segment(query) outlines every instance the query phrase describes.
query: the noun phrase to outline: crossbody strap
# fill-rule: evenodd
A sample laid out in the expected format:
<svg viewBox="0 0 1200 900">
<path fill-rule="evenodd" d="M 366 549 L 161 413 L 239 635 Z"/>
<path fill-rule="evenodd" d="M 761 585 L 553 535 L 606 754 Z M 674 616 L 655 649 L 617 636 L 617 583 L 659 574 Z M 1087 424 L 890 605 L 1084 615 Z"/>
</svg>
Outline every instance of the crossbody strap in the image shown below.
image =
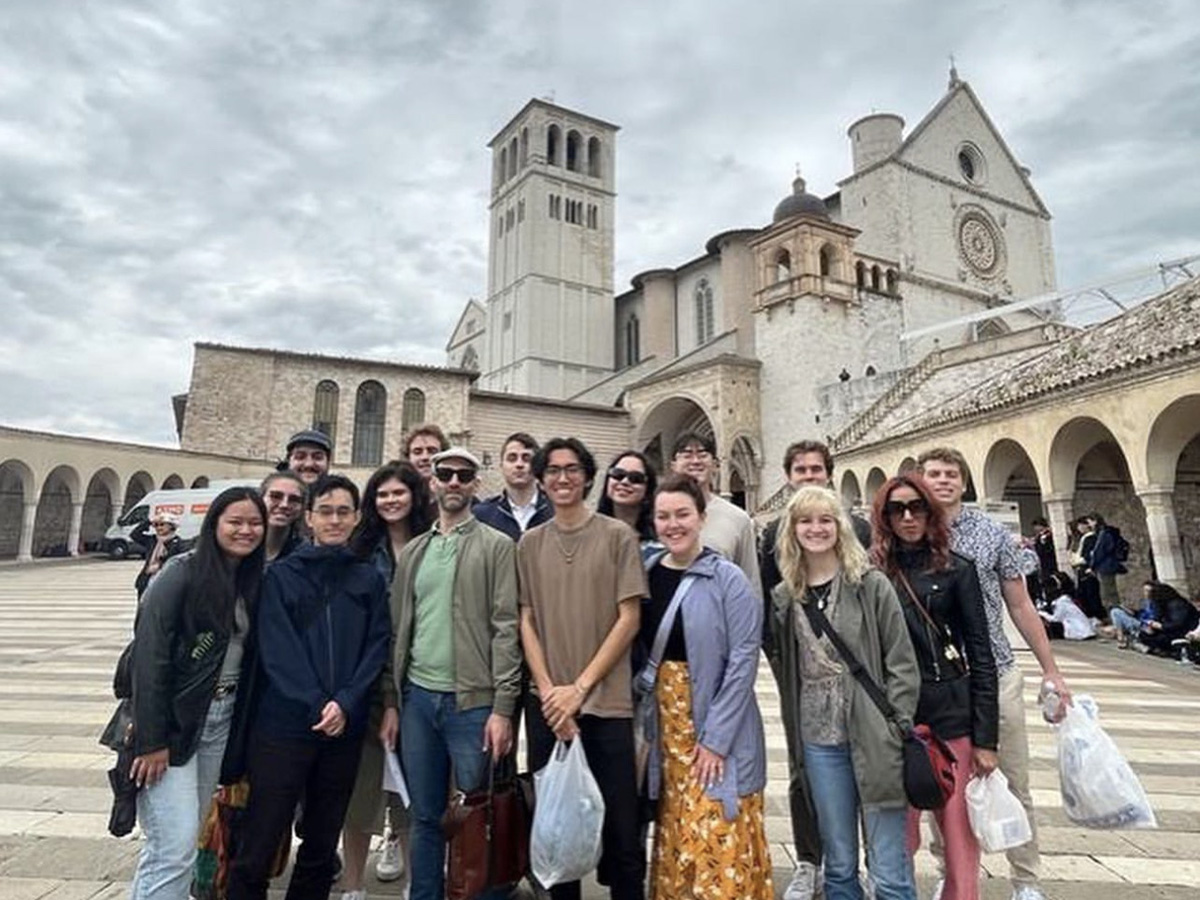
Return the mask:
<svg viewBox="0 0 1200 900">
<path fill-rule="evenodd" d="M 912 604 L 928 625 L 933 635 L 933 639 L 936 644 L 935 653 L 939 653 L 960 676 L 966 674 L 965 666 L 963 666 L 956 647 L 951 653 L 949 644 L 945 641 L 943 631 L 926 607 L 920 600 L 906 574 L 901 570 L 897 570 L 897 575 Z"/>
<path fill-rule="evenodd" d="M 885 718 L 899 726 L 896 711 L 882 690 L 833 628 L 824 612 L 814 603 L 801 603 L 804 611 L 817 636 L 826 635 L 849 668 L 851 673 L 864 689 Z"/>
<path fill-rule="evenodd" d="M 673 623 L 683 600 L 698 578 L 695 574 L 686 574 L 678 586 L 659 624 L 646 665 L 650 676 L 649 680 L 652 685 L 656 681 L 657 673 Z"/>
</svg>

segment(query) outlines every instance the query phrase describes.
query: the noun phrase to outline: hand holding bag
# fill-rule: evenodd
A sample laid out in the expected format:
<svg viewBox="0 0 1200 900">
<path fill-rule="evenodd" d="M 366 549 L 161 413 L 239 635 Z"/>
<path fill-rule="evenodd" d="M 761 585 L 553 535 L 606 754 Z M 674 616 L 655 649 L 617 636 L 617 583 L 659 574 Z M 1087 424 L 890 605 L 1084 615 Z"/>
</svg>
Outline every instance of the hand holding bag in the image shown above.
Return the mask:
<svg viewBox="0 0 1200 900">
<path fill-rule="evenodd" d="M 452 797 L 441 824 L 447 840 L 447 870 L 445 888 L 446 900 L 466 900 L 481 895 L 490 888 L 514 885 L 524 878 L 528 870 L 532 799 L 532 783 L 529 775 L 515 775 L 513 757 L 509 755 L 490 768 L 487 788 L 467 793 L 459 791 Z M 503 770 L 497 779 L 497 769 Z"/>
<path fill-rule="evenodd" d="M 906 730 L 899 720 L 896 711 L 881 689 L 831 626 L 824 612 L 813 603 L 804 603 L 803 607 L 817 637 L 825 634 L 883 716 L 901 731 L 903 743 L 903 775 L 905 792 L 910 804 L 915 808 L 933 810 L 942 808 L 953 793 L 957 761 L 951 749 L 925 725 L 918 725 Z"/>
</svg>

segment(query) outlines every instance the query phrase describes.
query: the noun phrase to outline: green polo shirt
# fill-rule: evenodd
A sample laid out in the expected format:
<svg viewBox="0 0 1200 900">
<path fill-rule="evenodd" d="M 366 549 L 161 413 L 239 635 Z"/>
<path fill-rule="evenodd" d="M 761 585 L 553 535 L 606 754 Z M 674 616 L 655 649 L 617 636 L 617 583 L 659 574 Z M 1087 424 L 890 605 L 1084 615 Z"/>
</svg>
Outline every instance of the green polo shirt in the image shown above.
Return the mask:
<svg viewBox="0 0 1200 900">
<path fill-rule="evenodd" d="M 414 684 L 431 691 L 454 692 L 456 688 L 453 637 L 453 593 L 457 564 L 459 535 L 469 519 L 444 535 L 437 532 L 437 524 L 418 568 L 414 583 L 414 627 L 407 676 Z"/>
</svg>

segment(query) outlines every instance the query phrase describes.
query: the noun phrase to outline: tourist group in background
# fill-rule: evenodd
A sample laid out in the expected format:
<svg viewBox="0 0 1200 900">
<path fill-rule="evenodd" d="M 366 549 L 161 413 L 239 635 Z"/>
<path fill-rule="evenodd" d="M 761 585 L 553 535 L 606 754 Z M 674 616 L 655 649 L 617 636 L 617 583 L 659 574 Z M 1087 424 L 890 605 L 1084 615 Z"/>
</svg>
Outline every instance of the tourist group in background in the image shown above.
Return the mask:
<svg viewBox="0 0 1200 900">
<path fill-rule="evenodd" d="M 250 786 L 242 839 L 227 874 L 229 900 L 264 899 L 282 841 L 298 835 L 287 900 L 323 900 L 339 878 L 344 900 L 363 900 L 372 841 L 381 837 L 374 870 L 382 881 L 406 876 L 412 900 L 442 898 L 447 890 L 443 816 L 452 792 L 485 788 L 494 770 L 512 770 L 522 728 L 528 770 L 544 767 L 559 742 L 580 742 L 605 807 L 597 879 L 615 900 L 775 897 L 765 826 L 766 741 L 754 687 L 762 650 L 778 684 L 788 763 L 788 802 L 795 853 L 785 898 L 916 900 L 913 855 L 927 832 L 942 876 L 935 890 L 941 900 L 978 900 L 981 853 L 967 816 L 966 783 L 999 769 L 1034 826 L 1022 674 L 1005 632 L 1006 619 L 1021 634 L 1041 670 L 1042 690 L 1072 702 L 1049 645 L 1051 636 L 1074 637 L 1074 624 L 1056 605 L 1064 597 L 1087 619 L 1086 578 L 1127 639 L 1161 647 L 1194 618 L 1156 586 L 1146 587 L 1153 618 L 1124 611 L 1115 587 L 1122 547 L 1098 515 L 1079 534 L 1075 580 L 1059 572 L 1050 528 L 1040 521 L 1025 555 L 1006 527 L 963 502 L 970 471 L 954 448 L 928 449 L 913 470 L 886 481 L 863 514 L 847 511 L 831 488 L 835 462 L 825 444 L 800 440 L 781 461 L 793 493 L 785 509 L 757 535 L 753 519 L 715 490 L 720 461 L 710 436 L 685 432 L 673 443 L 663 471 L 635 449 L 619 453 L 603 468 L 579 439 L 512 434 L 498 450 L 504 489 L 492 498 L 479 498 L 482 461 L 429 424 L 405 437 L 404 456 L 372 473 L 364 488 L 330 470 L 332 446 L 319 430 L 297 433 L 260 490 L 230 487 L 213 500 L 193 549 L 181 548 L 167 519 L 157 523 L 141 574 L 133 656 L 136 747 L 131 770 L 144 840 L 131 890 L 134 900 L 187 900 L 198 835 L 215 788 L 246 778 Z M 951 792 L 925 829 L 905 790 L 902 741 L 913 726 L 925 726 L 950 749 L 957 763 Z M 1036 826 L 1031 841 L 1007 851 L 1014 900 L 1041 899 Z M 385 772 L 398 762 L 408 788 L 408 806 L 382 788 Z M 555 900 L 581 897 L 577 880 L 548 889 Z M 649 713 L 634 734 L 640 697 Z"/>
</svg>

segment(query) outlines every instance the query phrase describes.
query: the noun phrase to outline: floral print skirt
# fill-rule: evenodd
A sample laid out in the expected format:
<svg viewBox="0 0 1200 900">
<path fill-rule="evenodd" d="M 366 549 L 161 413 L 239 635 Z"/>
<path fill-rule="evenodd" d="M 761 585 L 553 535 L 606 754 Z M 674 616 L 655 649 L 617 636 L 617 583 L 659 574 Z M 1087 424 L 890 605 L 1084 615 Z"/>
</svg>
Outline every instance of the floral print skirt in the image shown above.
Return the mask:
<svg viewBox="0 0 1200 900">
<path fill-rule="evenodd" d="M 656 820 L 650 879 L 650 900 L 727 900 L 731 898 L 773 900 L 771 864 L 764 823 L 764 800 L 762 792 L 740 798 L 737 817 L 731 822 L 725 819 L 721 802 L 708 798 L 690 773 L 697 738 L 691 717 L 691 690 L 687 663 L 665 660 L 659 669 L 656 688 L 663 765 L 658 815 Z"/>
</svg>

